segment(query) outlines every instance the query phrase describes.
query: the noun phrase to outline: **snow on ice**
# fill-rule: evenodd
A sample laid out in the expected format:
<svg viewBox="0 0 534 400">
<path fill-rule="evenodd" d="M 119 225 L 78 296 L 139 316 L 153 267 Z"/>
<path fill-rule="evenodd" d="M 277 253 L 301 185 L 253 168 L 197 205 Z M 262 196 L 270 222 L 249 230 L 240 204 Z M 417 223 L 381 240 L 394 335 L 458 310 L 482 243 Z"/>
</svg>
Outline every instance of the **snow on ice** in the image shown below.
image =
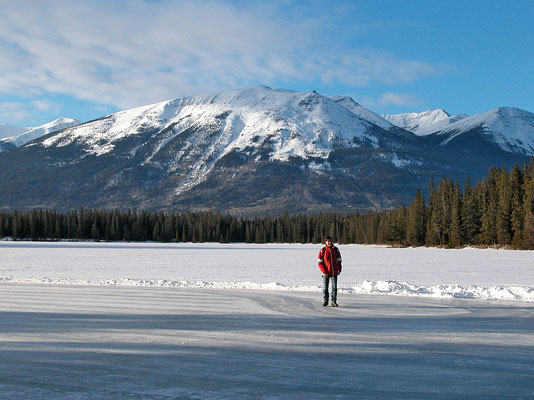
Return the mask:
<svg viewBox="0 0 534 400">
<path fill-rule="evenodd" d="M 446 398 L 477 399 L 531 398 L 534 391 L 534 314 L 532 302 L 534 252 L 472 249 L 450 250 L 423 248 L 396 249 L 378 246 L 341 246 L 344 264 L 340 280 L 339 308 L 323 307 L 316 261 L 319 245 L 173 244 L 138 243 L 0 242 L 0 353 L 0 398 L 122 399 L 131 398 L 156 399 L 354 399 L 423 399 Z M 471 298 L 521 301 L 475 301 Z M 399 294 L 403 296 L 372 296 L 368 294 Z"/>
<path fill-rule="evenodd" d="M 316 292 L 321 291 L 319 273 L 315 260 L 320 245 L 262 244 L 168 244 L 41 242 L 0 242 L 0 282 L 76 285 L 169 287 Z M 381 246 L 340 245 L 344 261 L 343 272 L 339 279 L 340 294 L 374 294 L 421 297 L 511 300 L 534 302 L 534 252 L 472 248 L 460 249 L 410 248 L 400 249 Z"/>
</svg>

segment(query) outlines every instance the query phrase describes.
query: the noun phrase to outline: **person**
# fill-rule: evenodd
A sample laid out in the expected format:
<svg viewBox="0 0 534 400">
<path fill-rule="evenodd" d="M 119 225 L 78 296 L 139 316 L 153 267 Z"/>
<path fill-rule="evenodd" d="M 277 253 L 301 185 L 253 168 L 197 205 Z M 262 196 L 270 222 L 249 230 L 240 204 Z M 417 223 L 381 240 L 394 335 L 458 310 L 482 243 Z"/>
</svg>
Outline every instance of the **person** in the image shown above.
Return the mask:
<svg viewBox="0 0 534 400">
<path fill-rule="evenodd" d="M 327 306 L 329 299 L 329 284 L 331 281 L 331 307 L 338 307 L 337 300 L 337 278 L 342 269 L 342 260 L 340 251 L 334 244 L 331 236 L 326 236 L 324 242 L 325 246 L 319 251 L 318 261 L 318 265 L 323 277 L 323 289 L 324 299 L 323 306 Z"/>
</svg>

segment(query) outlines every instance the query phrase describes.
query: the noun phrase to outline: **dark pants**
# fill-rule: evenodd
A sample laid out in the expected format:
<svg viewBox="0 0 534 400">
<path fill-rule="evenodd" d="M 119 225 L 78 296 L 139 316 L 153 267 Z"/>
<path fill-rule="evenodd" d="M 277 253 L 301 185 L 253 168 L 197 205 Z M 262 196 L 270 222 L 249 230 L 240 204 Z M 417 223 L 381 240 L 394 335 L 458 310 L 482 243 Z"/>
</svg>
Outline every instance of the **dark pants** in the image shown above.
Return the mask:
<svg viewBox="0 0 534 400">
<path fill-rule="evenodd" d="M 338 275 L 334 276 L 323 275 L 323 289 L 324 299 L 327 303 L 329 299 L 329 284 L 330 280 L 332 282 L 331 287 L 332 285 L 331 298 L 333 303 L 335 303 L 337 299 L 337 276 Z"/>
</svg>

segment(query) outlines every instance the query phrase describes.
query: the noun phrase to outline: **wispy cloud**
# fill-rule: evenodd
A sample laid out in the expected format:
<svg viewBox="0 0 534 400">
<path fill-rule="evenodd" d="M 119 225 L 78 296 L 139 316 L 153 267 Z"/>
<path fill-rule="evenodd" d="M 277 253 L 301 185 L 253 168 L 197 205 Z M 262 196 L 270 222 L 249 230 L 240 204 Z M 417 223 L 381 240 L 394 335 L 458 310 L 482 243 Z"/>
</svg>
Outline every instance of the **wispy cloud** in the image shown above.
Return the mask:
<svg viewBox="0 0 534 400">
<path fill-rule="evenodd" d="M 46 100 L 34 100 L 30 102 L 31 107 L 39 111 L 45 111 L 52 110 L 57 113 L 60 109 L 59 105 L 50 101 Z"/>
<path fill-rule="evenodd" d="M 46 100 L 36 100 L 28 102 L 22 102 L 18 101 L 12 102 L 0 102 L 0 121 L 6 120 L 16 124 L 27 124 L 27 122 L 32 120 L 32 116 L 37 112 L 42 111 L 52 111 L 57 114 L 60 112 L 60 106 L 53 102 Z"/>
<path fill-rule="evenodd" d="M 286 82 L 290 88 L 292 83 L 305 82 L 337 83 L 357 87 L 370 85 L 375 82 L 391 84 L 410 82 L 443 73 L 443 67 L 417 60 L 399 59 L 385 52 L 337 48 L 323 39 L 320 21 L 284 16 L 279 8 L 221 2 L 168 1 L 146 2 L 141 0 L 95 1 L 74 2 L 67 0 L 58 0 L 53 2 L 29 1 L 6 2 L 2 5 L 0 31 L 0 93 L 25 93 L 32 97 L 46 92 L 58 93 L 124 108 L 181 96 L 205 93 L 259 83 Z M 382 101 L 401 101 L 387 95 Z"/>
<path fill-rule="evenodd" d="M 18 102 L 2 102 L 0 105 L 0 121 L 5 120 L 13 121 L 18 122 L 22 122 L 26 120 L 30 117 L 30 111 L 26 104 Z"/>
<path fill-rule="evenodd" d="M 404 107 L 409 106 L 416 106 L 421 105 L 425 103 L 425 101 L 416 97 L 411 94 L 403 93 L 398 93 L 386 92 L 388 93 L 383 93 L 377 101 L 379 103 L 383 105 L 392 105 Z"/>
<path fill-rule="evenodd" d="M 423 106 L 427 104 L 427 101 L 411 94 L 407 93 L 401 93 L 387 92 L 381 94 L 378 98 L 367 96 L 363 96 L 357 99 L 366 107 L 375 109 L 376 108 L 384 110 L 393 107 L 410 108 Z"/>
</svg>

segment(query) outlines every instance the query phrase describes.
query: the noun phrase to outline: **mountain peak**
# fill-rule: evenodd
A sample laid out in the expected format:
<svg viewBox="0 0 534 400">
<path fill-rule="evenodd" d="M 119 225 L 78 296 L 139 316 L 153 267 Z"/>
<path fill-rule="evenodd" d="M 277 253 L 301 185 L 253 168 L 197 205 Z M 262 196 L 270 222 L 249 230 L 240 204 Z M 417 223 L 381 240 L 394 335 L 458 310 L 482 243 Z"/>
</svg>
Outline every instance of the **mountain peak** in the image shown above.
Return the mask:
<svg viewBox="0 0 534 400">
<path fill-rule="evenodd" d="M 256 86 L 227 91 L 208 96 L 186 97 L 119 112 L 79 126 L 67 129 L 42 141 L 41 145 L 46 148 L 61 147 L 73 144 L 79 145 L 82 156 L 101 156 L 115 152 L 120 142 L 135 142 L 137 147 L 124 157 L 135 157 L 138 150 L 143 156 L 143 164 L 159 168 L 162 164 L 171 171 L 180 170 L 192 159 L 198 160 L 182 182 L 175 187 L 176 193 L 181 193 L 203 181 L 214 167 L 236 154 L 249 161 L 263 161 L 286 162 L 292 159 L 299 159 L 306 163 L 313 161 L 318 168 L 326 168 L 330 154 L 338 149 L 391 147 L 401 149 L 411 146 L 416 138 L 396 131 L 388 132 L 392 125 L 375 114 L 347 98 L 340 103 L 315 91 L 303 92 Z"/>
<path fill-rule="evenodd" d="M 27 131 L 31 128 L 25 128 L 12 126 L 2 123 L 0 123 L 0 139 L 4 138 L 18 135 Z"/>
<path fill-rule="evenodd" d="M 186 97 L 119 112 L 76 128 L 70 129 L 63 135 L 47 139 L 43 144 L 48 147 L 60 141 L 65 143 L 75 140 L 82 140 L 88 144 L 89 152 L 99 155 L 111 151 L 117 141 L 137 134 L 141 128 L 152 127 L 156 129 L 171 127 L 173 136 L 179 135 L 180 131 L 196 124 L 220 125 L 224 138 L 225 147 L 218 150 L 218 158 L 235 148 L 257 147 L 258 143 L 265 140 L 277 142 L 271 157 L 275 159 L 286 159 L 291 156 L 315 156 L 325 158 L 330 150 L 333 137 L 352 144 L 360 142 L 377 147 L 377 138 L 367 130 L 373 123 L 316 91 L 300 92 L 283 89 L 273 89 L 266 86 L 254 86 L 250 88 L 231 90 L 208 96 Z"/>
<path fill-rule="evenodd" d="M 440 108 L 437 109 L 429 109 L 419 114 L 422 115 L 428 115 L 437 116 L 444 117 L 442 116 L 448 117 L 452 116 L 446 111 Z"/>
<path fill-rule="evenodd" d="M 44 204 L 63 206 L 121 207 L 129 205 L 147 208 L 212 209 L 242 211 L 246 209 L 265 212 L 269 210 L 323 210 L 326 204 L 336 209 L 388 207 L 400 200 L 410 200 L 415 190 L 436 174 L 446 174 L 452 178 L 465 176 L 481 169 L 486 173 L 489 164 L 510 160 L 522 162 L 527 157 L 512 150 L 501 151 L 490 144 L 482 154 L 479 145 L 486 137 L 502 137 L 520 123 L 529 124 L 530 113 L 504 106 L 475 117 L 452 116 L 440 109 L 411 114 L 419 130 L 425 120 L 430 131 L 440 123 L 457 128 L 449 134 L 461 133 L 462 124 L 479 127 L 450 146 L 441 144 L 450 137 L 436 134 L 421 138 L 399 128 L 356 102 L 349 96 L 326 96 L 313 91 L 302 92 L 258 86 L 205 96 L 185 97 L 122 111 L 76 126 L 65 128 L 64 123 L 77 123 L 68 119 L 60 119 L 40 127 L 40 135 L 52 132 L 17 150 L 12 143 L 5 154 L 0 155 L 0 201 L 16 207 Z M 501 125 L 508 128 L 504 133 L 497 129 Z M 49 185 L 53 179 L 62 185 Z"/>
<path fill-rule="evenodd" d="M 459 114 L 451 116 L 448 112 L 440 108 L 427 110 L 420 113 L 405 113 L 393 115 L 382 114 L 382 117 L 397 126 L 410 131 L 420 136 L 425 136 L 445 128 L 451 124 L 468 116 L 465 114 Z"/>
<path fill-rule="evenodd" d="M 389 130 L 394 126 L 392 124 L 379 115 L 364 107 L 354 100 L 352 97 L 344 95 L 329 95 L 328 98 L 334 101 L 347 109 L 359 117 L 369 121 L 382 128 L 382 129 Z"/>
<path fill-rule="evenodd" d="M 12 134 L 1 139 L 2 142 L 18 147 L 47 134 L 56 131 L 69 127 L 81 124 L 81 122 L 71 118 L 60 117 L 50 122 L 36 127 L 22 128 L 17 132 L 11 130 Z"/>
<path fill-rule="evenodd" d="M 440 144 L 445 145 L 464 134 L 469 132 L 478 131 L 482 131 L 485 138 L 490 141 L 496 144 L 504 150 L 509 152 L 534 156 L 534 114 L 524 110 L 512 107 L 497 107 L 486 112 L 462 119 L 448 126 L 447 128 L 435 133 L 436 136 L 445 137 Z"/>
</svg>

